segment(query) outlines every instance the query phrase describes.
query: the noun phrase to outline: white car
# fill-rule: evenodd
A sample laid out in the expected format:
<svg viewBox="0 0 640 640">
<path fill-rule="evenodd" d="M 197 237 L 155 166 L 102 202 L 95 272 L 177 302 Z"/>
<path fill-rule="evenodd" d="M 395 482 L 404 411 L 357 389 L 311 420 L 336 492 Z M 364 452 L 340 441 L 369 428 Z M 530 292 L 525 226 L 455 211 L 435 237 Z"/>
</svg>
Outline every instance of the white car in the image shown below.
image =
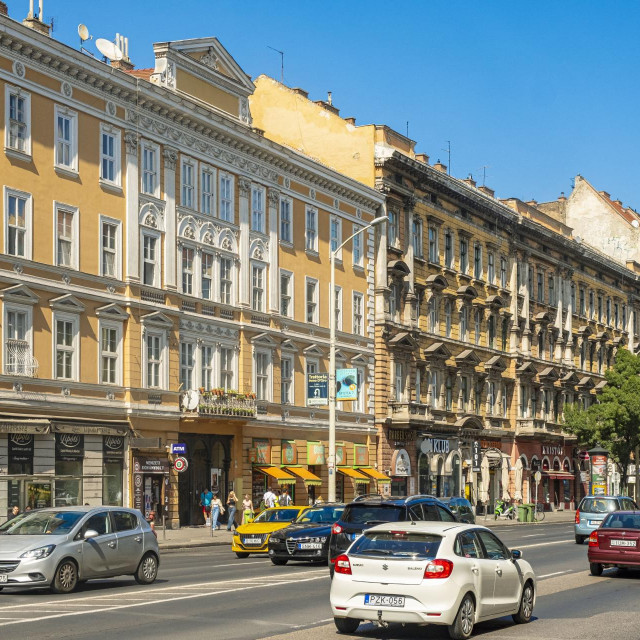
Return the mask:
<svg viewBox="0 0 640 640">
<path fill-rule="evenodd" d="M 491 530 L 485 527 L 458 523 L 417 521 L 388 523 L 370 528 L 352 544 L 345 554 L 338 556 L 334 562 L 335 572 L 331 587 L 330 600 L 336 627 L 341 633 L 354 633 L 361 621 L 369 620 L 386 626 L 389 622 L 448 625 L 450 637 L 456 640 L 470 638 L 475 623 L 512 614 L 515 623 L 526 623 L 531 619 L 536 597 L 536 579 L 530 564 L 523 560 L 520 550 L 510 551 Z"/>
</svg>

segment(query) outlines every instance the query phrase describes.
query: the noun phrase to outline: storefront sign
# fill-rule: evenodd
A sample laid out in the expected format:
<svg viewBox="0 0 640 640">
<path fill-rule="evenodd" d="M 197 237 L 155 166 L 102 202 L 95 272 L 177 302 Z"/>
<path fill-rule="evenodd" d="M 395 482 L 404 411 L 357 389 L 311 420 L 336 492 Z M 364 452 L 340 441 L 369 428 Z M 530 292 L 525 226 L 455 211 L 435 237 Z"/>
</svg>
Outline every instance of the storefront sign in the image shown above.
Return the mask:
<svg viewBox="0 0 640 640">
<path fill-rule="evenodd" d="M 328 405 L 328 397 L 329 377 L 328 373 L 309 373 L 307 377 L 307 404 L 310 406 L 321 406 Z"/>
<path fill-rule="evenodd" d="M 144 503 L 143 502 L 143 476 L 139 473 L 135 473 L 133 477 L 134 491 L 134 508 L 139 510 L 139 511 L 143 512 Z"/>
<path fill-rule="evenodd" d="M 186 455 L 187 453 L 187 447 L 186 443 L 172 443 L 170 446 L 170 452 L 171 454 L 182 455 Z"/>
<path fill-rule="evenodd" d="M 368 445 L 356 444 L 354 446 L 354 466 L 369 466 L 369 454 Z"/>
<path fill-rule="evenodd" d="M 405 449 L 400 449 L 395 451 L 392 457 L 391 468 L 391 475 L 398 477 L 406 477 L 411 476 L 411 464 L 409 456 Z"/>
<path fill-rule="evenodd" d="M 307 442 L 307 463 L 310 465 L 325 465 L 325 453 L 324 444 L 317 442 Z"/>
<path fill-rule="evenodd" d="M 336 400 L 357 400 L 358 396 L 357 373 L 357 369 L 353 368 L 348 369 L 340 369 L 336 370 Z"/>
<path fill-rule="evenodd" d="M 413 430 L 400 429 L 388 428 L 388 440 L 395 442 L 409 442 L 415 438 Z"/>
<path fill-rule="evenodd" d="M 62 461 L 75 461 L 84 459 L 84 435 L 80 434 L 62 433 L 55 433 L 55 455 L 57 460 Z"/>
<path fill-rule="evenodd" d="M 179 473 L 185 472 L 188 467 L 188 462 L 186 458 L 178 455 L 174 461 L 173 468 Z"/>
<path fill-rule="evenodd" d="M 253 456 L 249 456 L 255 458 L 250 461 L 259 464 L 271 464 L 271 450 L 270 441 L 266 439 L 253 439 Z"/>
<path fill-rule="evenodd" d="M 170 465 L 168 459 L 155 459 L 139 457 L 134 457 L 134 473 L 151 474 L 157 474 L 168 473 Z"/>
<path fill-rule="evenodd" d="M 426 438 L 421 445 L 421 452 L 426 454 L 431 453 L 448 454 L 450 450 L 450 444 L 449 440 L 445 439 L 430 438 Z"/>
<path fill-rule="evenodd" d="M 499 450 L 500 450 L 502 445 L 501 441 L 482 440 L 480 443 L 481 443 L 481 447 L 484 449 L 495 448 Z"/>
<path fill-rule="evenodd" d="M 345 449 L 344 445 L 336 445 L 335 449 L 336 453 L 336 466 L 342 466 L 346 465 Z"/>
<path fill-rule="evenodd" d="M 472 472 L 481 472 L 481 447 L 479 441 L 474 441 L 472 444 Z"/>
<path fill-rule="evenodd" d="M 20 434 L 24 433 L 31 434 L 45 434 L 50 433 L 50 425 L 48 420 L 26 420 L 24 421 L 0 421 L 0 433 L 11 433 Z"/>
<path fill-rule="evenodd" d="M 542 445 L 542 455 L 544 456 L 548 455 L 561 457 L 564 456 L 564 447 L 560 445 Z"/>
<path fill-rule="evenodd" d="M 103 458 L 105 462 L 114 461 L 122 461 L 124 457 L 124 436 L 103 436 Z"/>
<path fill-rule="evenodd" d="M 17 433 L 19 434 L 10 434 L 8 438 L 8 448 L 9 462 L 21 463 L 24 462 L 32 462 L 34 454 L 34 434 Z"/>
<path fill-rule="evenodd" d="M 283 440 L 281 447 L 281 464 L 285 465 L 296 464 L 297 462 L 297 448 L 295 442 L 291 441 Z"/>
</svg>

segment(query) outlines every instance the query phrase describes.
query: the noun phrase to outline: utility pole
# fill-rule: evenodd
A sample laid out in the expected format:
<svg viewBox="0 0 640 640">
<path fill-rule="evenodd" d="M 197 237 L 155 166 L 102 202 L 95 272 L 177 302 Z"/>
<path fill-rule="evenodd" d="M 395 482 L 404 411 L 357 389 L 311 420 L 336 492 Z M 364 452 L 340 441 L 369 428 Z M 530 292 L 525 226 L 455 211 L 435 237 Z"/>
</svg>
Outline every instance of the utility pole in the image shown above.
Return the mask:
<svg viewBox="0 0 640 640">
<path fill-rule="evenodd" d="M 640 446 L 636 446 L 634 453 L 635 471 L 635 500 L 637 504 L 640 499 Z"/>
</svg>

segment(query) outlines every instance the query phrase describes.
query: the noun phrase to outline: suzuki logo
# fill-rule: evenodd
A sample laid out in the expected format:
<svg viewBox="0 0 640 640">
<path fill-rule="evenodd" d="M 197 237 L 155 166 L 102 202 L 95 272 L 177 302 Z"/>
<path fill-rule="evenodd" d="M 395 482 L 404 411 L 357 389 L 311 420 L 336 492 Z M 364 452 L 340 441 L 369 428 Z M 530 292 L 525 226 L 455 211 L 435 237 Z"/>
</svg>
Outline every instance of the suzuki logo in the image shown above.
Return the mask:
<svg viewBox="0 0 640 640">
<path fill-rule="evenodd" d="M 388 571 L 388 566 L 387 564 L 383 564 L 382 567 L 382 569 L 386 571 L 387 569 Z"/>
</svg>

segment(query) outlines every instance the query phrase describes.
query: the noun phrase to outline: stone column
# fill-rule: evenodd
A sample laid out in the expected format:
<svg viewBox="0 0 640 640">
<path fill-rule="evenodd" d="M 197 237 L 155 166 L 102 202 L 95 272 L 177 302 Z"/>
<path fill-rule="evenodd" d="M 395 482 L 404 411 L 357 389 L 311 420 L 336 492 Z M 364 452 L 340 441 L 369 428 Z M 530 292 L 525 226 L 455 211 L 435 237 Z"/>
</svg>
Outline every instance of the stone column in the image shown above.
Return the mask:
<svg viewBox="0 0 640 640">
<path fill-rule="evenodd" d="M 136 131 L 125 131 L 124 135 L 126 152 L 125 159 L 126 214 L 126 227 L 122 236 L 126 238 L 125 280 L 140 281 L 139 238 L 139 177 L 138 154 L 138 137 Z"/>
<path fill-rule="evenodd" d="M 573 340 L 572 329 L 573 301 L 571 294 L 571 279 L 573 274 L 573 270 L 567 269 L 564 274 L 566 290 L 567 310 L 567 314 L 564 328 L 567 335 L 567 339 L 565 345 L 565 351 L 564 356 L 565 364 L 570 366 L 573 365 L 573 356 L 572 352 Z"/>
<path fill-rule="evenodd" d="M 404 198 L 404 245 L 403 250 L 406 257 L 406 262 L 410 271 L 407 277 L 408 291 L 405 301 L 404 314 L 404 324 L 413 324 L 412 315 L 412 310 L 415 298 L 414 282 L 415 278 L 414 249 L 412 239 L 412 226 L 414 211 L 416 200 L 415 196 L 411 195 Z"/>
<path fill-rule="evenodd" d="M 239 206 L 239 232 L 240 236 L 239 243 L 239 254 L 241 258 L 239 280 L 239 306 L 244 307 L 250 307 L 250 257 L 249 206 L 249 199 L 251 187 L 251 181 L 244 177 L 238 177 Z"/>
<path fill-rule="evenodd" d="M 518 332 L 519 328 L 517 308 L 518 310 L 518 294 L 519 294 L 517 277 L 518 257 L 516 251 L 511 249 L 509 253 L 510 266 L 511 268 L 509 282 L 509 286 L 511 293 L 510 309 L 511 319 L 511 328 L 509 346 L 510 352 L 513 353 L 518 349 Z"/>
<path fill-rule="evenodd" d="M 165 207 L 165 246 L 164 250 L 165 264 L 165 277 L 164 281 L 166 289 L 173 290 L 177 288 L 177 232 L 176 197 L 175 189 L 176 179 L 176 169 L 178 157 L 178 150 L 166 146 L 163 151 L 164 163 L 164 187 L 166 204 Z"/>
<path fill-rule="evenodd" d="M 270 313 L 279 313 L 279 274 L 278 251 L 278 219 L 280 196 L 280 192 L 275 189 L 269 189 L 268 194 L 268 212 L 269 216 L 268 221 L 269 247 L 268 251 L 269 257 L 269 302 L 268 309 Z"/>
<path fill-rule="evenodd" d="M 385 318 L 385 294 L 388 290 L 387 263 L 387 224 L 382 224 L 377 226 L 376 230 L 377 238 L 377 244 L 375 252 L 375 323 L 383 323 Z M 376 217 L 387 216 L 386 202 L 379 207 Z"/>
<path fill-rule="evenodd" d="M 524 320 L 524 327 L 522 337 L 521 349 L 524 356 L 530 356 L 531 352 L 531 344 L 530 313 L 530 299 L 529 280 L 530 266 L 528 260 L 528 256 L 525 252 L 523 256 L 524 260 L 524 281 L 523 294 L 524 298 L 521 316 Z"/>
<path fill-rule="evenodd" d="M 558 331 L 558 338 L 556 342 L 553 357 L 555 361 L 560 362 L 562 359 L 562 353 L 564 340 L 563 337 L 563 320 L 564 290 L 564 284 L 561 272 L 559 269 L 554 275 L 556 283 L 557 299 L 557 311 L 554 326 Z"/>
</svg>

